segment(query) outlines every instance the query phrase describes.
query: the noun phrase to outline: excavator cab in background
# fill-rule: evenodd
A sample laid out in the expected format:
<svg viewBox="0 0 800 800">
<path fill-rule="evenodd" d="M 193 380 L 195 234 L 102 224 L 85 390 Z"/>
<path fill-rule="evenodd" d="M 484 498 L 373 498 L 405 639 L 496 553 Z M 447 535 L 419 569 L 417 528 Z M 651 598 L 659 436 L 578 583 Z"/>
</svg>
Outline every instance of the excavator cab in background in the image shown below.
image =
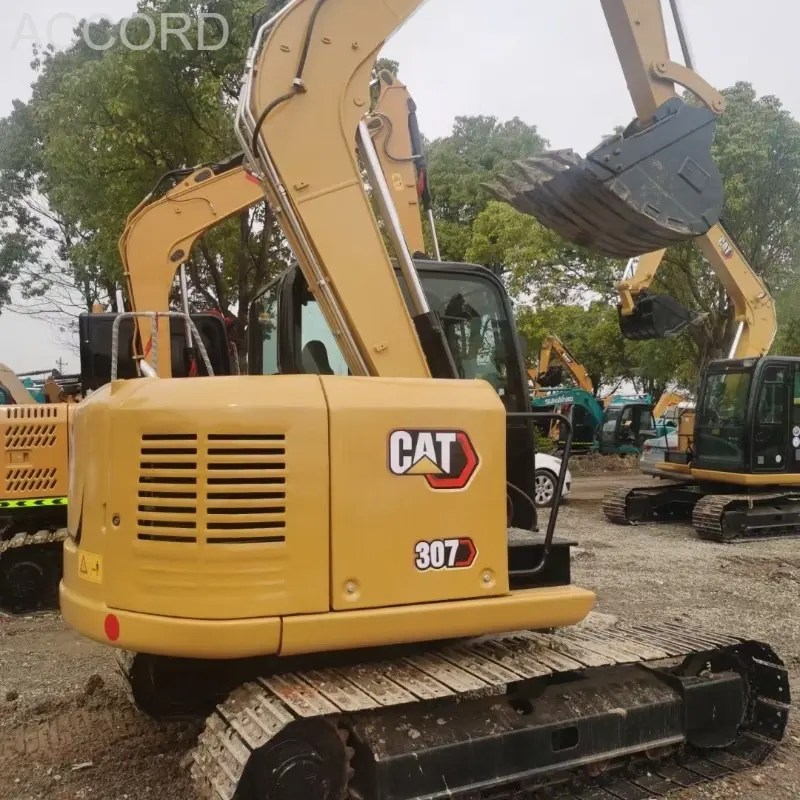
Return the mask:
<svg viewBox="0 0 800 800">
<path fill-rule="evenodd" d="M 81 382 L 86 392 L 94 391 L 108 383 L 112 378 L 113 325 L 118 313 L 82 313 L 79 318 L 79 333 L 81 360 Z M 206 312 L 191 314 L 190 318 L 199 332 L 212 366 L 212 375 L 229 375 L 235 372 L 231 358 L 226 327 L 221 315 Z M 138 377 L 136 353 L 143 351 L 137 341 L 135 318 L 131 316 L 120 319 L 118 331 L 118 359 L 116 378 L 129 379 Z M 168 319 L 170 332 L 169 371 L 173 378 L 188 377 L 192 367 L 188 354 L 185 321 L 178 317 Z M 203 359 L 197 359 L 197 375 L 207 375 L 208 371 Z"/>
</svg>

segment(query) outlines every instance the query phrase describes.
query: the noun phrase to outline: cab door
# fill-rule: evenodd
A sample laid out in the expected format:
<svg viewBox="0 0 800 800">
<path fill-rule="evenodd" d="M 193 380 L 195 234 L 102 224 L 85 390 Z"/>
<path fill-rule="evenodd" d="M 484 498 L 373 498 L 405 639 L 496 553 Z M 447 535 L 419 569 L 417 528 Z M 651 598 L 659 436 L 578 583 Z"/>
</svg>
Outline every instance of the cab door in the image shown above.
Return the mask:
<svg viewBox="0 0 800 800">
<path fill-rule="evenodd" d="M 794 451 L 799 448 L 792 447 L 794 439 L 800 440 L 800 436 L 794 437 L 793 408 L 790 404 L 792 389 L 793 370 L 791 364 L 769 364 L 764 369 L 761 376 L 754 412 L 751 462 L 753 471 L 761 473 L 780 473 L 795 469 Z"/>
</svg>

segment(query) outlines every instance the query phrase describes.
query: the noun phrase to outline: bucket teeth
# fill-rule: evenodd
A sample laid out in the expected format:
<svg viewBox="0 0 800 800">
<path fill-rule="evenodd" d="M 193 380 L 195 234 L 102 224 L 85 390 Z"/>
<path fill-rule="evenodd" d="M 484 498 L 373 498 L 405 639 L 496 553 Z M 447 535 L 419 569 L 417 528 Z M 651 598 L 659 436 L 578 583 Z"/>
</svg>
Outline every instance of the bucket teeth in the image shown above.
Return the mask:
<svg viewBox="0 0 800 800">
<path fill-rule="evenodd" d="M 705 109 L 688 107 L 676 97 L 660 107 L 649 128 L 605 141 L 584 158 L 569 149 L 551 151 L 514 162 L 509 171 L 483 186 L 495 198 L 536 219 L 570 242 L 610 257 L 628 258 L 679 244 L 706 233 L 718 219 L 722 208 L 722 180 L 710 154 L 715 124 L 713 114 Z"/>
</svg>

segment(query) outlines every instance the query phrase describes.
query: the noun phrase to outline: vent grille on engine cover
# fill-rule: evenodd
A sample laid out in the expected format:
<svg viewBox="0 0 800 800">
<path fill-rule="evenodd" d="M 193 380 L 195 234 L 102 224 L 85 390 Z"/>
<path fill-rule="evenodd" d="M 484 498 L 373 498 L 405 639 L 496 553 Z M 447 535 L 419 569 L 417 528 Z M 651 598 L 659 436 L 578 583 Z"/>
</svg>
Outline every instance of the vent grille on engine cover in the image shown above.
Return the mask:
<svg viewBox="0 0 800 800">
<path fill-rule="evenodd" d="M 285 436 L 281 434 L 212 434 L 202 437 L 192 434 L 144 434 L 141 443 L 138 488 L 137 538 L 142 541 L 219 545 L 276 543 L 285 541 L 286 513 L 286 457 Z"/>
<path fill-rule="evenodd" d="M 11 494 L 26 494 L 34 492 L 54 491 L 58 485 L 57 468 L 13 467 L 8 467 L 6 473 L 6 493 Z"/>
<path fill-rule="evenodd" d="M 11 424 L 5 429 L 4 444 L 6 450 L 27 450 L 54 447 L 57 439 L 56 424 Z"/>
</svg>

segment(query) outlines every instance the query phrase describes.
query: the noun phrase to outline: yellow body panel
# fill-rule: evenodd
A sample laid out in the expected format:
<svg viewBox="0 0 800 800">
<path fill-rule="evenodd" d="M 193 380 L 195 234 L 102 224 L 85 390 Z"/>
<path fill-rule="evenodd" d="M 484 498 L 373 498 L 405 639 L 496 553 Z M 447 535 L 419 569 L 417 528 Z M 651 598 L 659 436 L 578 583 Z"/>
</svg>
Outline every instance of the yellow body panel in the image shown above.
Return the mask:
<svg viewBox="0 0 800 800">
<path fill-rule="evenodd" d="M 76 467 L 61 589 L 61 608 L 69 625 L 89 637 L 139 652 L 190 657 L 225 658 L 261 654 L 312 652 L 578 623 L 591 609 L 595 595 L 572 586 L 508 592 L 505 471 L 505 413 L 501 400 L 487 382 L 287 375 L 118 381 L 96 392 L 74 410 Z M 470 540 L 468 563 L 420 564 L 417 545 L 442 540 Z"/>
<path fill-rule="evenodd" d="M 7 501 L 41 499 L 68 496 L 68 431 L 67 422 L 69 405 L 65 404 L 35 404 L 0 406 L 0 435 L 2 439 L 3 481 L 0 487 L 0 500 Z"/>
<path fill-rule="evenodd" d="M 331 498 L 332 608 L 339 610 L 419 603 L 507 593 L 506 492 L 504 467 L 506 418 L 503 403 L 487 381 L 438 381 L 433 392 L 429 380 L 328 377 L 321 379 L 330 410 L 331 457 Z M 412 469 L 405 475 L 393 475 L 388 464 L 387 439 L 399 420 L 403 429 L 467 431 L 480 460 L 465 490 L 434 490 L 423 476 Z M 416 570 L 414 564 L 415 545 L 421 540 L 447 540 L 470 536 L 479 553 L 470 569 Z M 408 464 L 414 459 L 415 447 L 406 456 Z"/>
<path fill-rule="evenodd" d="M 800 485 L 800 474 L 782 473 L 763 473 L 759 474 L 728 472 L 714 470 L 691 468 L 691 475 L 695 480 L 716 483 L 722 483 L 747 487 L 761 487 L 776 486 L 787 487 Z"/>
<path fill-rule="evenodd" d="M 68 587 L 104 601 L 109 607 L 148 614 L 201 619 L 227 619 L 321 612 L 328 609 L 329 535 L 328 415 L 322 390 L 317 376 L 273 376 L 267 381 L 258 377 L 220 377 L 189 380 L 152 380 L 118 381 L 94 393 L 76 413 L 77 472 L 85 481 L 75 491 L 82 497 L 70 511 L 70 532 L 81 530 L 80 548 L 104 558 L 105 583 L 94 592 L 74 569 L 64 571 Z"/>
<path fill-rule="evenodd" d="M 577 624 L 595 607 L 596 597 L 592 592 L 573 586 L 548 587 L 516 592 L 500 597 L 359 611 L 339 612 L 278 618 L 223 620 L 186 619 L 140 614 L 108 608 L 104 603 L 64 581 L 60 588 L 61 611 L 67 624 L 94 640 L 109 644 L 105 621 L 112 612 L 118 625 L 119 636 L 111 642 L 114 646 L 134 652 L 146 652 L 156 655 L 211 659 L 244 658 L 270 654 L 286 656 L 476 636 L 525 629 L 541 629 Z M 77 548 L 68 540 L 65 550 L 65 572 L 74 573 L 77 568 Z"/>
<path fill-rule="evenodd" d="M 573 625 L 584 619 L 594 607 L 596 599 L 595 593 L 573 586 L 560 586 L 524 590 L 484 600 L 465 600 L 362 611 L 291 617 L 284 621 L 281 655 L 292 655 L 339 650 L 467 637 L 525 629 L 541 629 Z"/>
<path fill-rule="evenodd" d="M 677 474 L 690 475 L 692 471 L 689 464 L 682 464 L 670 462 L 660 462 L 656 465 L 658 469 L 667 472 L 671 472 Z"/>
<path fill-rule="evenodd" d="M 60 584 L 60 607 L 63 618 L 68 625 L 90 639 L 134 652 L 146 652 L 158 655 L 204 659 L 243 658 L 260 655 L 278 654 L 281 648 L 282 620 L 275 617 L 233 620 L 208 620 L 141 614 L 109 608 L 103 601 L 102 591 L 90 592 L 83 585 L 65 578 Z M 67 540 L 64 551 L 64 574 L 75 576 L 78 569 L 77 549 L 73 541 Z M 119 637 L 111 640 L 106 631 L 106 620 L 112 612 L 118 624 Z"/>
</svg>

